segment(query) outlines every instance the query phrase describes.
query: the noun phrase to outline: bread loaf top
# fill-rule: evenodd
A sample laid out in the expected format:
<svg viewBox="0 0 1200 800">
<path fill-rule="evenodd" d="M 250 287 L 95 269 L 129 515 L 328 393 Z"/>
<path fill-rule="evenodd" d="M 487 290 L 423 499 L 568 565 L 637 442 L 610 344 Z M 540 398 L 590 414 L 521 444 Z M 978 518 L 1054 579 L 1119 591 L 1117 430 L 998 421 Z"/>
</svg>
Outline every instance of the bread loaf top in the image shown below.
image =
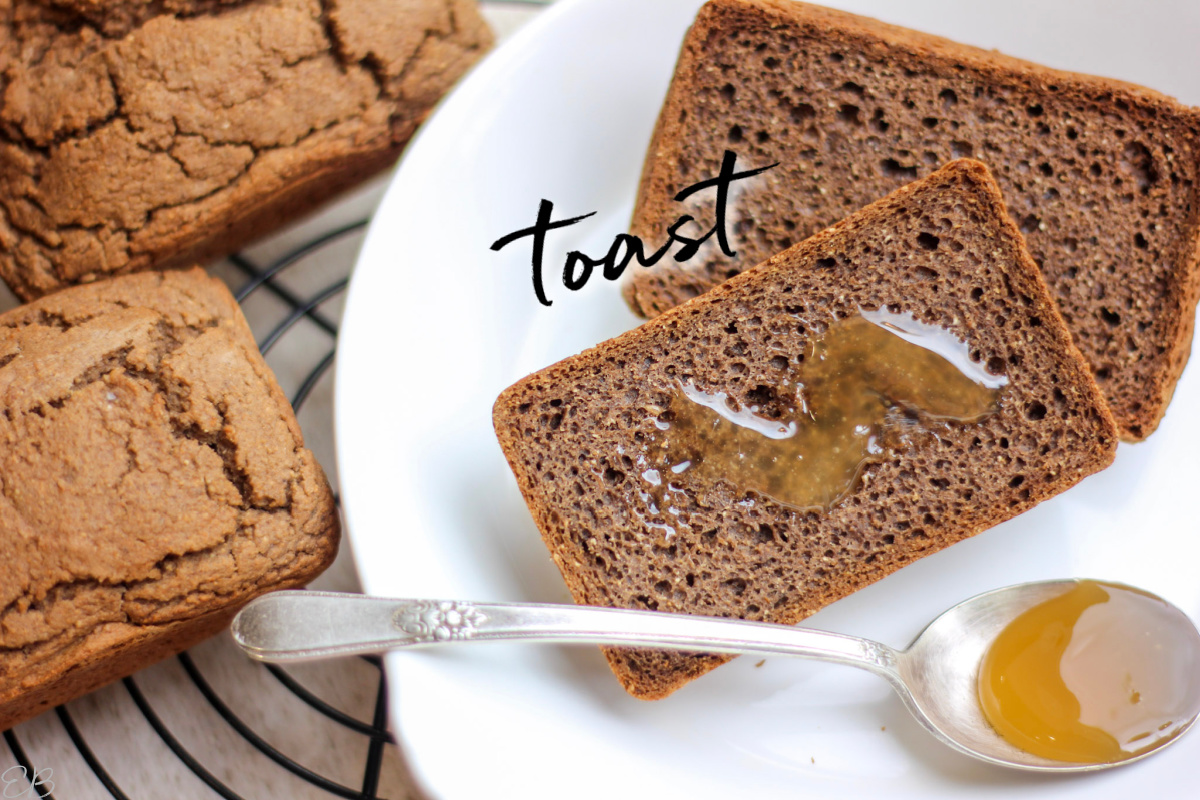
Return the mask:
<svg viewBox="0 0 1200 800">
<path fill-rule="evenodd" d="M 226 254 L 388 165 L 444 92 L 487 49 L 492 37 L 472 0 L 137 0 L 15 0 L 0 6 L 0 278 L 26 301 L 69 285 L 153 267 L 185 266 Z"/>
<path fill-rule="evenodd" d="M 102 660 L 104 647 L 115 648 L 153 629 L 239 604 L 269 587 L 310 578 L 333 559 L 339 527 L 328 484 L 302 437 L 289 404 L 262 359 L 241 313 L 223 284 L 198 269 L 187 272 L 143 273 L 70 289 L 0 315 L 0 558 L 6 578 L 0 582 L 0 705 L 46 684 L 86 658 Z"/>
<path fill-rule="evenodd" d="M 577 602 L 793 623 L 904 565 L 1020 513 L 1111 463 L 1117 443 L 1115 425 L 984 165 L 962 159 L 854 214 L 849 218 L 628 333 L 521 380 L 502 394 L 493 409 L 497 435 L 546 544 Z M 943 329 L 968 344 L 976 363 L 1007 379 L 996 412 L 976 423 L 928 422 L 927 433 L 866 467 L 858 487 L 828 510 L 797 510 L 725 481 L 697 481 L 689 471 L 670 478 L 670 508 L 652 506 L 652 487 L 639 462 L 681 384 L 688 382 L 707 392 L 726 391 L 734 402 L 771 418 L 788 402 L 780 378 L 802 364 L 813 340 L 834 321 L 885 308 Z M 662 697 L 725 659 L 718 657 L 609 649 L 609 662 L 628 691 L 640 697 Z"/>
<path fill-rule="evenodd" d="M 635 311 L 651 316 L 700 293 L 960 155 L 987 162 L 1074 338 L 1104 392 L 1125 439 L 1138 440 L 1150 434 L 1161 419 L 1189 353 L 1200 278 L 1197 260 L 1200 225 L 1200 113 L 1151 90 L 1118 81 L 1059 71 L 854 15 L 789 0 L 714 0 L 703 7 L 687 37 L 647 156 L 632 232 L 654 241 L 681 211 L 671 199 L 679 189 L 713 173 L 726 147 L 737 150 L 745 166 L 782 162 L 737 198 L 729 212 L 737 258 L 730 260 L 713 251 L 707 259 L 635 271 L 625 289 Z M 699 205 L 688 209 L 706 226 L 712 209 Z"/>
</svg>

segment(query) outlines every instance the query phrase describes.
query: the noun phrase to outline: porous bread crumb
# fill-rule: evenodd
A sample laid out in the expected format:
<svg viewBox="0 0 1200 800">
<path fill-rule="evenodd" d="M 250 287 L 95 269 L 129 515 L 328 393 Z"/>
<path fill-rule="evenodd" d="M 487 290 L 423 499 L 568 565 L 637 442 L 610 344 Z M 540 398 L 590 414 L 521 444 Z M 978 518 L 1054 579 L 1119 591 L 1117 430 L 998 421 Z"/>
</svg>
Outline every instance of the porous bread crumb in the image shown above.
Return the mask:
<svg viewBox="0 0 1200 800">
<path fill-rule="evenodd" d="M 1090 372 L 1071 339 L 986 167 L 963 159 L 878 201 L 849 218 L 640 327 L 523 379 L 502 393 L 493 409 L 496 434 L 540 531 L 576 602 L 793 624 L 904 565 L 1017 515 L 1112 462 L 1117 430 Z M 996 412 L 978 423 L 933 425 L 915 444 L 869 466 L 859 487 L 828 511 L 799 511 L 724 482 L 692 483 L 687 471 L 673 478 L 675 515 L 653 510 L 636 459 L 679 383 L 690 381 L 704 391 L 725 391 L 739 406 L 758 406 L 766 418 L 783 406 L 778 383 L 832 320 L 884 307 L 945 329 L 971 346 L 973 359 L 1007 378 Z M 660 698 L 728 659 L 724 656 L 607 647 L 608 661 L 626 689 L 640 698 Z"/>
<path fill-rule="evenodd" d="M 635 311 L 651 316 L 704 291 L 954 158 L 971 156 L 987 163 L 1079 349 L 1088 361 L 1126 440 L 1139 440 L 1152 433 L 1164 413 L 1189 354 L 1200 279 L 1200 113 L 1158 93 L 1122 82 L 1056 70 L 846 13 L 790 0 L 714 0 L 703 7 L 686 39 L 646 160 L 631 232 L 657 242 L 681 210 L 671 199 L 678 190 L 715 173 L 726 147 L 738 151 L 742 168 L 782 162 L 734 199 L 728 217 L 737 258 L 711 257 L 634 272 L 624 289 Z M 706 229 L 713 210 L 693 204 L 688 209 Z"/>
</svg>

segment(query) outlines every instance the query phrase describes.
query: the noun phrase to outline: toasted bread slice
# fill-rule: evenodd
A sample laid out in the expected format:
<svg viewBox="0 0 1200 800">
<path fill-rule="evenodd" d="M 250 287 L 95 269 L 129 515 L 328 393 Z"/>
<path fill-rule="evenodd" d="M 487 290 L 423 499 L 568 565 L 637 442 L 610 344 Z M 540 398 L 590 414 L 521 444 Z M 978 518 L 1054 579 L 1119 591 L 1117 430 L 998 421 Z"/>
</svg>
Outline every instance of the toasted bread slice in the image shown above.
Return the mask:
<svg viewBox="0 0 1200 800">
<path fill-rule="evenodd" d="M 956 157 L 971 156 L 988 163 L 1075 340 L 1090 365 L 1126 440 L 1141 440 L 1157 427 L 1189 355 L 1198 290 L 1197 244 L 1200 239 L 1200 112 L 1155 92 L 1122 82 L 1063 72 L 857 16 L 789 0 L 713 0 L 702 9 L 684 45 L 645 165 L 632 231 L 654 242 L 681 213 L 673 194 L 716 170 L 727 147 L 736 150 L 745 166 L 781 164 L 740 194 L 729 216 L 737 258 L 730 260 L 714 249 L 707 258 L 635 271 L 626 287 L 626 297 L 637 312 L 650 317 L 706 290 Z M 704 223 L 712 209 L 686 209 Z"/>
<path fill-rule="evenodd" d="M 1102 395 L 1070 337 L 985 165 L 962 159 L 636 329 L 528 377 L 503 392 L 493 408 L 496 434 L 552 557 L 578 603 L 794 623 L 904 565 L 1015 516 L 1111 463 L 1118 435 Z M 1004 380 L 992 413 L 975 422 L 927 420 L 922 433 L 870 460 L 845 496 L 824 508 L 800 509 L 730 480 L 704 478 L 691 471 L 646 475 L 647 460 L 666 420 L 678 419 L 680 386 L 727 393 L 735 405 L 778 419 L 797 398 L 783 378 L 795 369 L 805 379 L 805 356 L 833 322 L 880 310 L 911 317 L 965 344 L 976 367 Z M 723 656 L 609 648 L 606 652 L 613 670 L 629 692 L 641 698 L 660 698 L 726 660 Z M 654 493 L 667 486 L 671 509 Z"/>
</svg>

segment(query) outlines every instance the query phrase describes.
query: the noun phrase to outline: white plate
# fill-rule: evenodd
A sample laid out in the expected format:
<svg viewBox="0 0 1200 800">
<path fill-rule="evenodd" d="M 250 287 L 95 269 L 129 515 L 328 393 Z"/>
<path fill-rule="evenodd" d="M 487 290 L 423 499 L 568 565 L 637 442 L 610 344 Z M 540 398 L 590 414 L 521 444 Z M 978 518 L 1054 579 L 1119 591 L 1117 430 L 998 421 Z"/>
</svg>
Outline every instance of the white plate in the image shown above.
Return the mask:
<svg viewBox="0 0 1200 800">
<path fill-rule="evenodd" d="M 626 225 L 645 147 L 681 41 L 699 0 L 568 0 L 547 11 L 484 62 L 438 110 L 408 152 L 370 230 L 350 292 L 339 352 L 336 396 L 341 482 L 350 538 L 367 592 L 378 595 L 568 602 L 569 598 L 542 546 L 490 430 L 490 408 L 500 390 L 521 376 L 636 324 L 612 285 L 599 280 L 575 294 L 548 280 L 554 307 L 541 309 L 533 298 L 526 245 L 490 252 L 493 239 L 532 223 L 540 198 L 552 199 L 558 216 L 600 213 L 547 243 L 548 275 L 554 276 L 571 246 L 597 254 Z M 1195 786 L 1200 733 L 1141 764 L 1090 777 L 1052 780 L 986 767 L 935 744 L 909 717 L 881 680 L 851 670 L 779 659 L 734 661 L 656 704 L 626 697 L 595 648 L 489 645 L 388 656 L 393 716 L 418 779 L 440 798 L 484 798 L 518 791 L 523 798 L 941 797 L 1026 795 L 1054 798 L 1157 796 Z M 1185 375 L 1165 423 L 1146 444 L 1121 448 L 1114 467 L 1019 518 L 907 568 L 817 614 L 809 624 L 904 646 L 938 612 L 977 592 L 1025 580 L 1077 576 L 1123 581 L 1156 591 L 1200 618 L 1200 546 L 1194 496 L 1200 484 L 1200 380 L 1194 367 Z M 1195 42 L 1200 39 L 1200 5 L 1192 1 L 923 0 L 842 2 L 854 10 L 1059 66 L 1135 80 L 1200 104 Z"/>
</svg>

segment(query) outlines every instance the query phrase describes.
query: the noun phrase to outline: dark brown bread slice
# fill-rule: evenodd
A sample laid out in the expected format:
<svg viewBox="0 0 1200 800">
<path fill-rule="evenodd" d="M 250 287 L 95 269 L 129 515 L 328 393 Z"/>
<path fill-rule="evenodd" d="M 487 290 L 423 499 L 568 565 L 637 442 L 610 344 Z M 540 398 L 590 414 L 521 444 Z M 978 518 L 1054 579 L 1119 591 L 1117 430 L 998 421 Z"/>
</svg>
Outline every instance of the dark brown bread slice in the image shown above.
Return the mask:
<svg viewBox="0 0 1200 800">
<path fill-rule="evenodd" d="M 185 648 L 220 630 L 242 604 L 263 591 L 305 584 L 332 561 L 340 529 L 330 489 L 311 452 L 306 449 L 292 410 L 258 351 L 239 309 L 222 283 L 198 271 L 139 274 L 68 289 L 0 316 L 0 564 L 0 730 Z"/>
<path fill-rule="evenodd" d="M 1200 241 L 1200 112 L 1152 91 L 1112 80 L 1062 72 L 852 15 L 788 0 L 714 0 L 702 9 L 684 44 L 644 169 L 632 232 L 656 242 L 681 210 L 671 199 L 680 188 L 715 174 L 725 148 L 739 152 L 742 166 L 782 162 L 758 183 L 741 194 L 730 217 L 738 257 L 731 261 L 714 250 L 707 259 L 637 271 L 625 289 L 633 309 L 650 317 L 707 289 L 952 159 L 970 155 L 988 163 L 1079 348 L 1087 358 L 1126 440 L 1139 440 L 1155 430 L 1190 352 L 1198 283 L 1197 246 Z"/>
<path fill-rule="evenodd" d="M 578 603 L 725 616 L 790 624 L 915 560 L 1020 513 L 1111 463 L 1117 443 L 1116 429 L 1099 390 L 1061 320 L 985 166 L 962 159 L 634 330 L 519 381 L 500 396 L 494 408 L 495 431 L 550 552 Z M 883 307 L 944 328 L 967 343 L 989 371 L 1008 376 L 996 413 L 979 423 L 938 426 L 916 447 L 869 467 L 862 484 L 828 512 L 796 511 L 723 482 L 699 486 L 680 474 L 672 503 L 681 510 L 672 538 L 638 520 L 655 518 L 642 494 L 648 489 L 635 462 L 676 386 L 691 379 L 701 391 L 726 391 L 741 405 L 762 404 L 765 416 L 780 398 L 779 382 L 831 320 Z M 610 649 L 608 660 L 627 690 L 641 698 L 659 698 L 724 661 L 724 657 Z"/>
<path fill-rule="evenodd" d="M 0 277 L 26 301 L 68 285 L 154 267 L 189 265 L 227 254 L 390 165 L 444 91 L 489 47 L 492 37 L 473 0 L 13 0 L 0 5 Z"/>
</svg>

